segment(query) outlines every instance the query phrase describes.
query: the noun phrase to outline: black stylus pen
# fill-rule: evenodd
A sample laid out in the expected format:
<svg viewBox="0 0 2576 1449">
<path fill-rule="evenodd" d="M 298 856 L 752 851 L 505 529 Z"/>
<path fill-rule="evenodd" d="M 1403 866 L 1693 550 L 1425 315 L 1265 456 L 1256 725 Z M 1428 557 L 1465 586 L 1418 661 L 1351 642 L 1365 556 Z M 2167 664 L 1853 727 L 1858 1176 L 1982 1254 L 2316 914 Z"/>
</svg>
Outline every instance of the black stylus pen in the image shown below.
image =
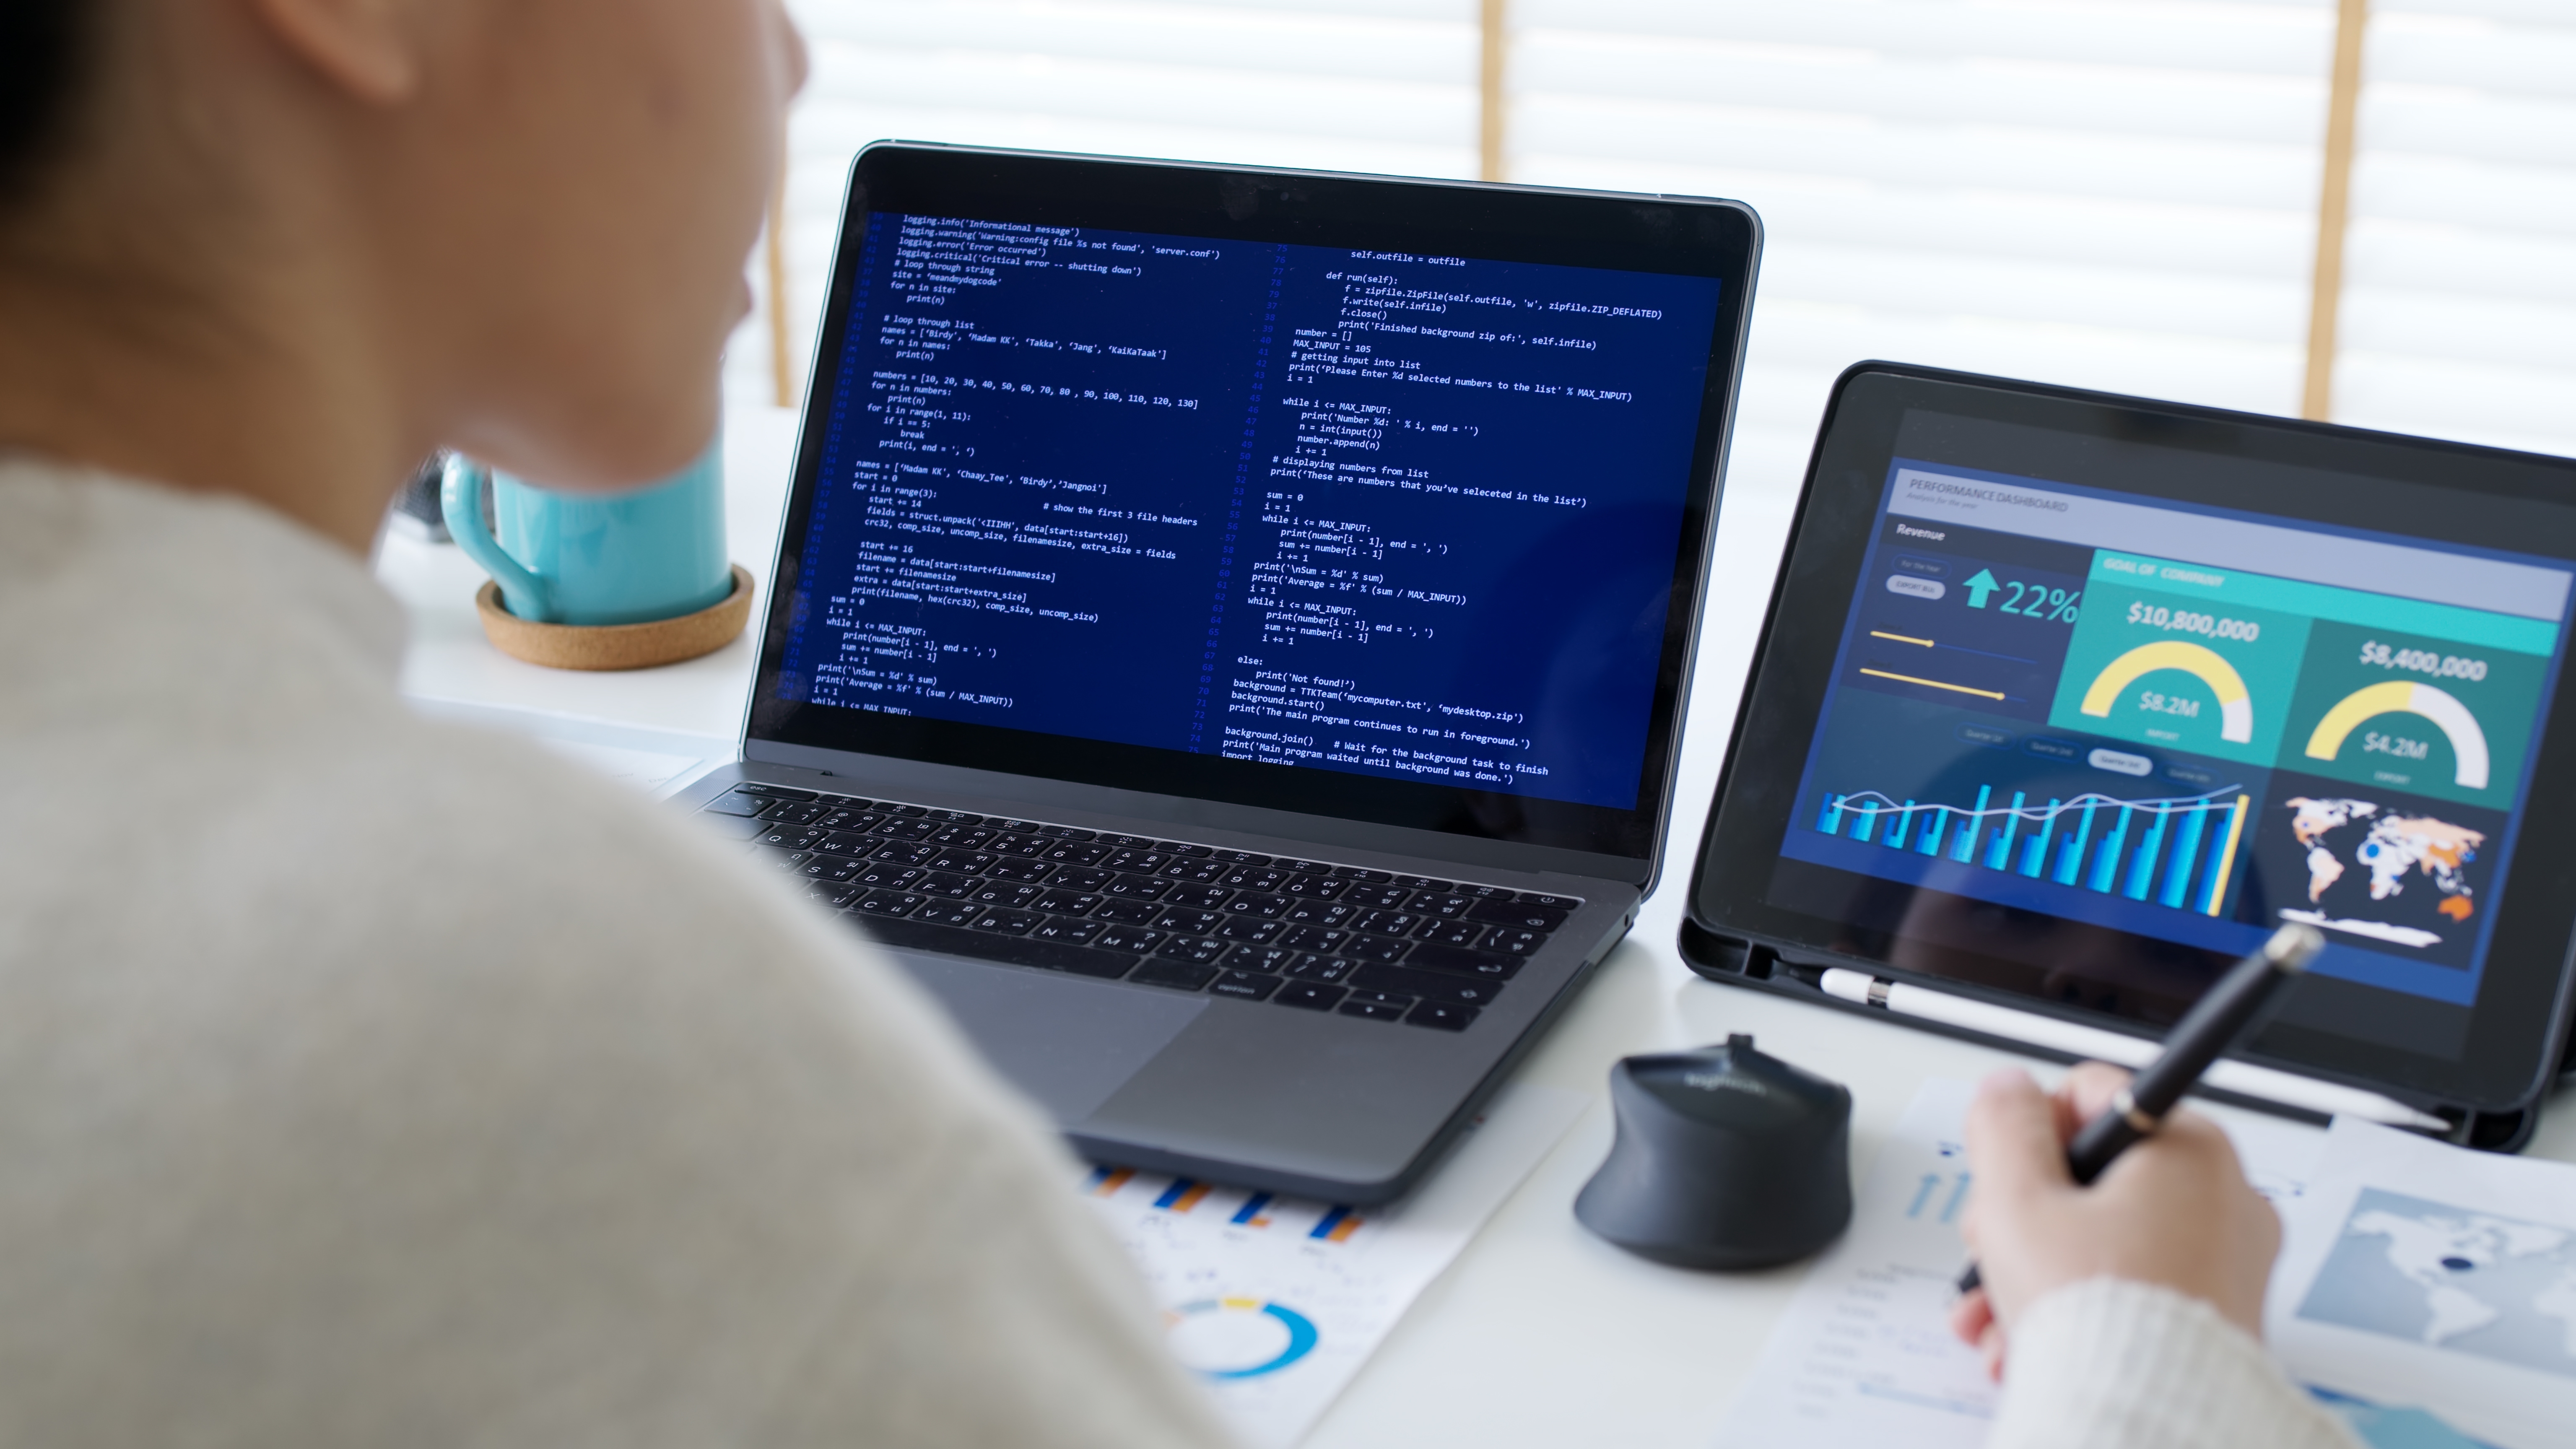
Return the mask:
<svg viewBox="0 0 2576 1449">
<path fill-rule="evenodd" d="M 2177 1102 L 2265 1011 L 2281 988 L 2301 975 L 2326 943 L 2319 931 L 2302 923 L 2282 926 L 2263 945 L 2243 958 L 2200 999 L 2170 1033 L 2160 1056 L 2141 1069 L 2105 1110 L 2083 1126 L 2066 1149 L 2070 1175 L 2078 1185 L 2089 1185 L 2126 1149 L 2156 1131 Z M 1981 1285 L 1980 1269 L 1972 1262 L 1957 1282 L 1961 1295 Z"/>
</svg>

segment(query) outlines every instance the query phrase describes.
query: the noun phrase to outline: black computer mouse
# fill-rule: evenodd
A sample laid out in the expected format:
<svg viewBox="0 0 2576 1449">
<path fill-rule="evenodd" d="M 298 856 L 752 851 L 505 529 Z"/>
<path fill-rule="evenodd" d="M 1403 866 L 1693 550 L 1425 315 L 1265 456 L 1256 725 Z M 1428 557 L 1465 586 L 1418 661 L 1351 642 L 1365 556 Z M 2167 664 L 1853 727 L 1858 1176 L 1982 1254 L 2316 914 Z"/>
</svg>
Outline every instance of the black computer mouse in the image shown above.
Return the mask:
<svg viewBox="0 0 2576 1449">
<path fill-rule="evenodd" d="M 1636 1056 L 1621 1060 L 1610 1077 L 1617 1132 L 1610 1154 L 1576 1200 L 1574 1213 L 1588 1228 L 1614 1244 L 1658 1262 L 1703 1269 L 1752 1269 L 1792 1261 L 1819 1250 L 1843 1231 L 1853 1211 L 1849 1162 L 1850 1093 L 1846 1088 L 1757 1051 L 1750 1035 L 1737 1034 L 1721 1045 L 1690 1052 Z"/>
</svg>

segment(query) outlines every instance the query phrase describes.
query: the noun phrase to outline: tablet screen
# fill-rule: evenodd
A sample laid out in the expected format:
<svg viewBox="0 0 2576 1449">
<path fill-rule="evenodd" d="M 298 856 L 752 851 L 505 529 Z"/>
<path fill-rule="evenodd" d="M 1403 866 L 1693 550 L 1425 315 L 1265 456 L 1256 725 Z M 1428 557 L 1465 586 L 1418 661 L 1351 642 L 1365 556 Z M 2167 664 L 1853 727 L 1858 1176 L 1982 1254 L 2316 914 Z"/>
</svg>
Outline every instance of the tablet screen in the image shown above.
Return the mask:
<svg viewBox="0 0 2576 1449">
<path fill-rule="evenodd" d="M 2316 925 L 2333 945 L 2318 971 L 2456 1006 L 2474 1001 L 2497 896 L 2523 825 L 2529 761 L 2562 650 L 2572 574 L 2563 566 L 2494 551 L 2436 547 L 2351 529 L 1901 458 L 1893 460 L 1783 854 L 1796 859 L 2232 953 L 2289 920 Z"/>
<path fill-rule="evenodd" d="M 1698 928 L 1941 979 L 2057 1012 L 2154 1026 L 2176 1019 L 2226 964 L 2286 921 L 2315 925 L 2330 945 L 2253 1055 L 2462 1099 L 2505 1100 L 2533 1079 L 2561 1008 L 2576 851 L 2552 805 L 2570 789 L 2556 702 L 2576 587 L 2576 520 L 2564 462 L 1946 375 L 1910 376 L 1874 363 L 1845 385 L 1820 446 L 1694 892 Z"/>
</svg>

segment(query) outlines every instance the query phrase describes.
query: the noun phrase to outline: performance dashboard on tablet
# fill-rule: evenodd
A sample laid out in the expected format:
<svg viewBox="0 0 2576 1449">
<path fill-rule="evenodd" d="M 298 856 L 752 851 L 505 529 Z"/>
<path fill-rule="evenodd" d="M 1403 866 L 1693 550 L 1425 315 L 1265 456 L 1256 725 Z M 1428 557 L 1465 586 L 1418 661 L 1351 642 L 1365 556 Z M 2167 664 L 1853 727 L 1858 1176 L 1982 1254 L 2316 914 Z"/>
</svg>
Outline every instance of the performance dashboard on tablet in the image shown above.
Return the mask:
<svg viewBox="0 0 2576 1449">
<path fill-rule="evenodd" d="M 2178 409 L 2167 413 L 2039 388 L 2020 395 L 1950 377 L 1864 377 L 1848 381 L 1819 457 L 1699 885 L 1700 925 L 1739 927 L 2072 1010 L 2152 1023 L 2174 1018 L 2221 964 L 2288 920 L 2317 926 L 2331 944 L 2268 1047 L 2296 1062 L 2382 1082 L 2414 1070 L 2419 1088 L 2530 1077 L 2564 988 L 2570 823 L 2544 778 L 2576 589 L 2576 544 L 2575 465 Z"/>
</svg>

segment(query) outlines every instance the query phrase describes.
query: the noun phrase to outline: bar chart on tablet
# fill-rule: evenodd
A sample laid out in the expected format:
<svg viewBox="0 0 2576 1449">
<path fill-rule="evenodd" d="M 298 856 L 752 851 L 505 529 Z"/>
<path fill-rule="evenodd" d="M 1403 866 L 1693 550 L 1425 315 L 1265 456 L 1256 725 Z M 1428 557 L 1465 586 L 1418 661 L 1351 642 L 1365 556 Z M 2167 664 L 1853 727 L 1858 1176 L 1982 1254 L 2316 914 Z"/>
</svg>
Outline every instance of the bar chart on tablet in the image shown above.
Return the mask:
<svg viewBox="0 0 2576 1449">
<path fill-rule="evenodd" d="M 1817 832 L 1892 850 L 2212 916 L 2222 914 L 2251 798 L 2235 783 L 2191 795 L 2125 799 L 2097 792 L 2034 799 L 2030 792 L 1980 784 L 1972 804 L 1898 798 L 1876 791 L 1827 794 L 1813 824 Z"/>
</svg>

